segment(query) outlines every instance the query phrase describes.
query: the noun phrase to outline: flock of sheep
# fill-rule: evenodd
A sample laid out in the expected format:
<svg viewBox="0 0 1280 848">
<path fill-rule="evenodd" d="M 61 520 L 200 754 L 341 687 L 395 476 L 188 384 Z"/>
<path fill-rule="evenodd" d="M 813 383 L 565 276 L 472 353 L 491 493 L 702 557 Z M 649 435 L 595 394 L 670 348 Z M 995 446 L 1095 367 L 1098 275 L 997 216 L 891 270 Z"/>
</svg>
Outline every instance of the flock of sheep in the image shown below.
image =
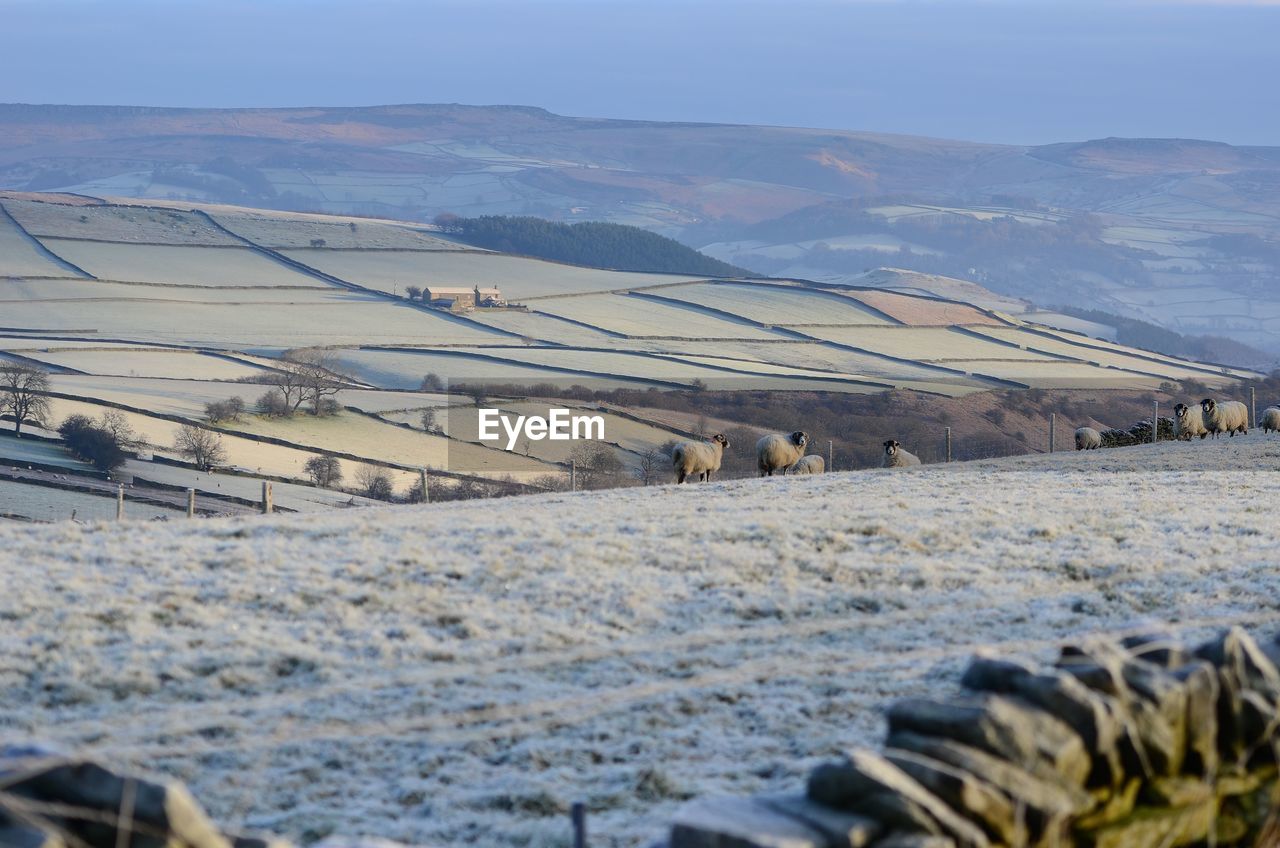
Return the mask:
<svg viewBox="0 0 1280 848">
<path fill-rule="evenodd" d="M 1211 435 L 1214 439 L 1224 432 L 1233 438 L 1236 433 L 1247 434 L 1249 426 L 1248 407 L 1239 401 L 1218 401 L 1206 397 L 1198 405 L 1175 404 L 1174 437 L 1180 440 L 1188 440 L 1198 436 L 1201 440 Z M 1102 446 L 1102 436 L 1095 428 L 1081 427 L 1075 431 L 1076 450 L 1096 449 Z M 1280 431 L 1280 407 L 1272 406 L 1264 410 L 1261 417 L 1261 424 L 1265 433 Z"/>
<path fill-rule="evenodd" d="M 1248 409 L 1239 401 L 1216 401 L 1208 397 L 1196 405 L 1175 404 L 1174 438 L 1188 440 L 1195 436 L 1204 437 L 1248 432 Z M 810 439 L 804 431 L 797 431 L 787 435 L 770 433 L 756 443 L 757 465 L 761 477 L 776 474 L 820 474 L 826 471 L 821 455 L 805 455 Z M 725 435 L 717 434 L 706 441 L 688 441 L 677 444 L 671 453 L 676 482 L 683 483 L 687 480 L 709 481 L 712 474 L 720 469 L 724 451 L 731 446 Z M 882 468 L 920 466 L 919 458 L 905 449 L 895 440 L 886 440 Z M 1080 427 L 1074 433 L 1076 450 L 1089 450 L 1103 447 L 1102 434 L 1093 427 Z M 1280 431 L 1280 407 L 1272 406 L 1263 411 L 1260 422 L 1265 432 Z"/>
<path fill-rule="evenodd" d="M 810 441 L 808 434 L 801 430 L 786 435 L 776 434 L 766 435 L 756 443 L 757 465 L 760 476 L 808 474 L 820 474 L 825 472 L 825 462 L 820 455 L 805 455 Z M 682 483 L 691 478 L 701 481 L 710 481 L 712 473 L 720 469 L 724 450 L 730 447 L 729 439 L 718 433 L 707 441 L 688 441 L 677 444 L 671 453 L 676 482 Z M 920 460 L 894 440 L 884 442 L 885 452 L 883 467 L 902 467 L 920 464 Z"/>
</svg>

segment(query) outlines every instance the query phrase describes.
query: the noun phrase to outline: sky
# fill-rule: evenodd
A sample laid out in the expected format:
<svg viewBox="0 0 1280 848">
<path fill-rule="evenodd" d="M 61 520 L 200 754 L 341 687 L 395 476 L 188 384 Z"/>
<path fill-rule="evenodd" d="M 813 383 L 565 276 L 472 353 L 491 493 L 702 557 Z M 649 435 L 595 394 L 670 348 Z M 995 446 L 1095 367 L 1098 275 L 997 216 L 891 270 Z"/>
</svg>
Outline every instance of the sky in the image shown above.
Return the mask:
<svg viewBox="0 0 1280 848">
<path fill-rule="evenodd" d="M 304 0 L 0 0 L 0 102 L 225 107 L 446 103 L 534 105 L 566 115 L 824 127 L 1027 144 L 1116 136 L 1205 138 L 1241 144 L 1280 144 L 1280 2 L 1189 0 L 726 0 Z"/>
</svg>

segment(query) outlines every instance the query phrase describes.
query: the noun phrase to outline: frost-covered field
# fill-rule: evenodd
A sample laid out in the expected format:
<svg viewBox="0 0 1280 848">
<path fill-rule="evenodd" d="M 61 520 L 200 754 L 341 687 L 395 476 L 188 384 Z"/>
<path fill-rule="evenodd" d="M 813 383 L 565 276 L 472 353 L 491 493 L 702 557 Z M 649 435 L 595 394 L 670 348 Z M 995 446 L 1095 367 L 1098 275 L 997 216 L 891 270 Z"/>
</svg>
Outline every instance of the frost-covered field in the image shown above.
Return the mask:
<svg viewBox="0 0 1280 848">
<path fill-rule="evenodd" d="M 1078 634 L 1160 620 L 1194 634 L 1231 621 L 1273 622 L 1278 612 L 1280 440 L 1258 437 L 798 479 L 771 479 L 301 516 L 153 524 L 0 528 L 0 565 L 10 588 L 0 596 L 0 736 L 34 737 L 164 769 L 188 781 L 219 818 L 310 840 L 329 831 L 358 832 L 439 845 L 566 844 L 565 803 L 587 801 L 594 845 L 640 845 L 660 835 L 682 798 L 694 793 L 795 790 L 812 763 L 851 743 L 878 741 L 881 706 L 898 696 L 948 690 L 966 655 L 982 644 L 1035 653 Z"/>
</svg>

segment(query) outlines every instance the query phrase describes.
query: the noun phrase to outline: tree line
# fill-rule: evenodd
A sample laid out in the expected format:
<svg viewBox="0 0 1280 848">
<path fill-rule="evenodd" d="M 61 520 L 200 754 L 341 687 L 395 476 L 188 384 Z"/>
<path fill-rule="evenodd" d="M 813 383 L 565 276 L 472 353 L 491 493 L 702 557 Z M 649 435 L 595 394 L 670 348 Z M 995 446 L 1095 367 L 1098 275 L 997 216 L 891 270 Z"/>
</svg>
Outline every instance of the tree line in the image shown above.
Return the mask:
<svg viewBox="0 0 1280 848">
<path fill-rule="evenodd" d="M 436 217 L 435 222 L 439 229 L 477 247 L 592 267 L 643 272 L 660 272 L 712 276 L 742 276 L 751 274 L 745 270 L 705 255 L 675 240 L 632 226 L 598 222 L 560 223 L 533 217 L 491 216 L 466 218 L 446 213 Z"/>
</svg>

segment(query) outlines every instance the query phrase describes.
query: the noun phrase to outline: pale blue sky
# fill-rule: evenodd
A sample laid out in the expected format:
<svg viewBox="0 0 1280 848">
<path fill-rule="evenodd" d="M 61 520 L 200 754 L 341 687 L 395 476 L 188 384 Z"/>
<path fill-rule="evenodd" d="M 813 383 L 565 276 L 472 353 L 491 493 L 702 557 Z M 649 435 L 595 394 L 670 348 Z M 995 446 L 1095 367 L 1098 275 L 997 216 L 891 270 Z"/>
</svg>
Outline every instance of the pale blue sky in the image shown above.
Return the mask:
<svg viewBox="0 0 1280 848">
<path fill-rule="evenodd" d="M 4 48 L 0 53 L 0 102 L 206 106 L 350 105 L 416 102 L 506 103 L 542 106 L 563 114 L 666 120 L 761 123 L 871 130 L 1032 144 L 1109 136 L 1183 136 L 1253 144 L 1280 144 L 1280 7 L 1276 3 L 1024 0 L 813 0 L 734 2 L 727 0 L 468 0 L 464 3 L 384 0 L 0 0 Z"/>
</svg>

